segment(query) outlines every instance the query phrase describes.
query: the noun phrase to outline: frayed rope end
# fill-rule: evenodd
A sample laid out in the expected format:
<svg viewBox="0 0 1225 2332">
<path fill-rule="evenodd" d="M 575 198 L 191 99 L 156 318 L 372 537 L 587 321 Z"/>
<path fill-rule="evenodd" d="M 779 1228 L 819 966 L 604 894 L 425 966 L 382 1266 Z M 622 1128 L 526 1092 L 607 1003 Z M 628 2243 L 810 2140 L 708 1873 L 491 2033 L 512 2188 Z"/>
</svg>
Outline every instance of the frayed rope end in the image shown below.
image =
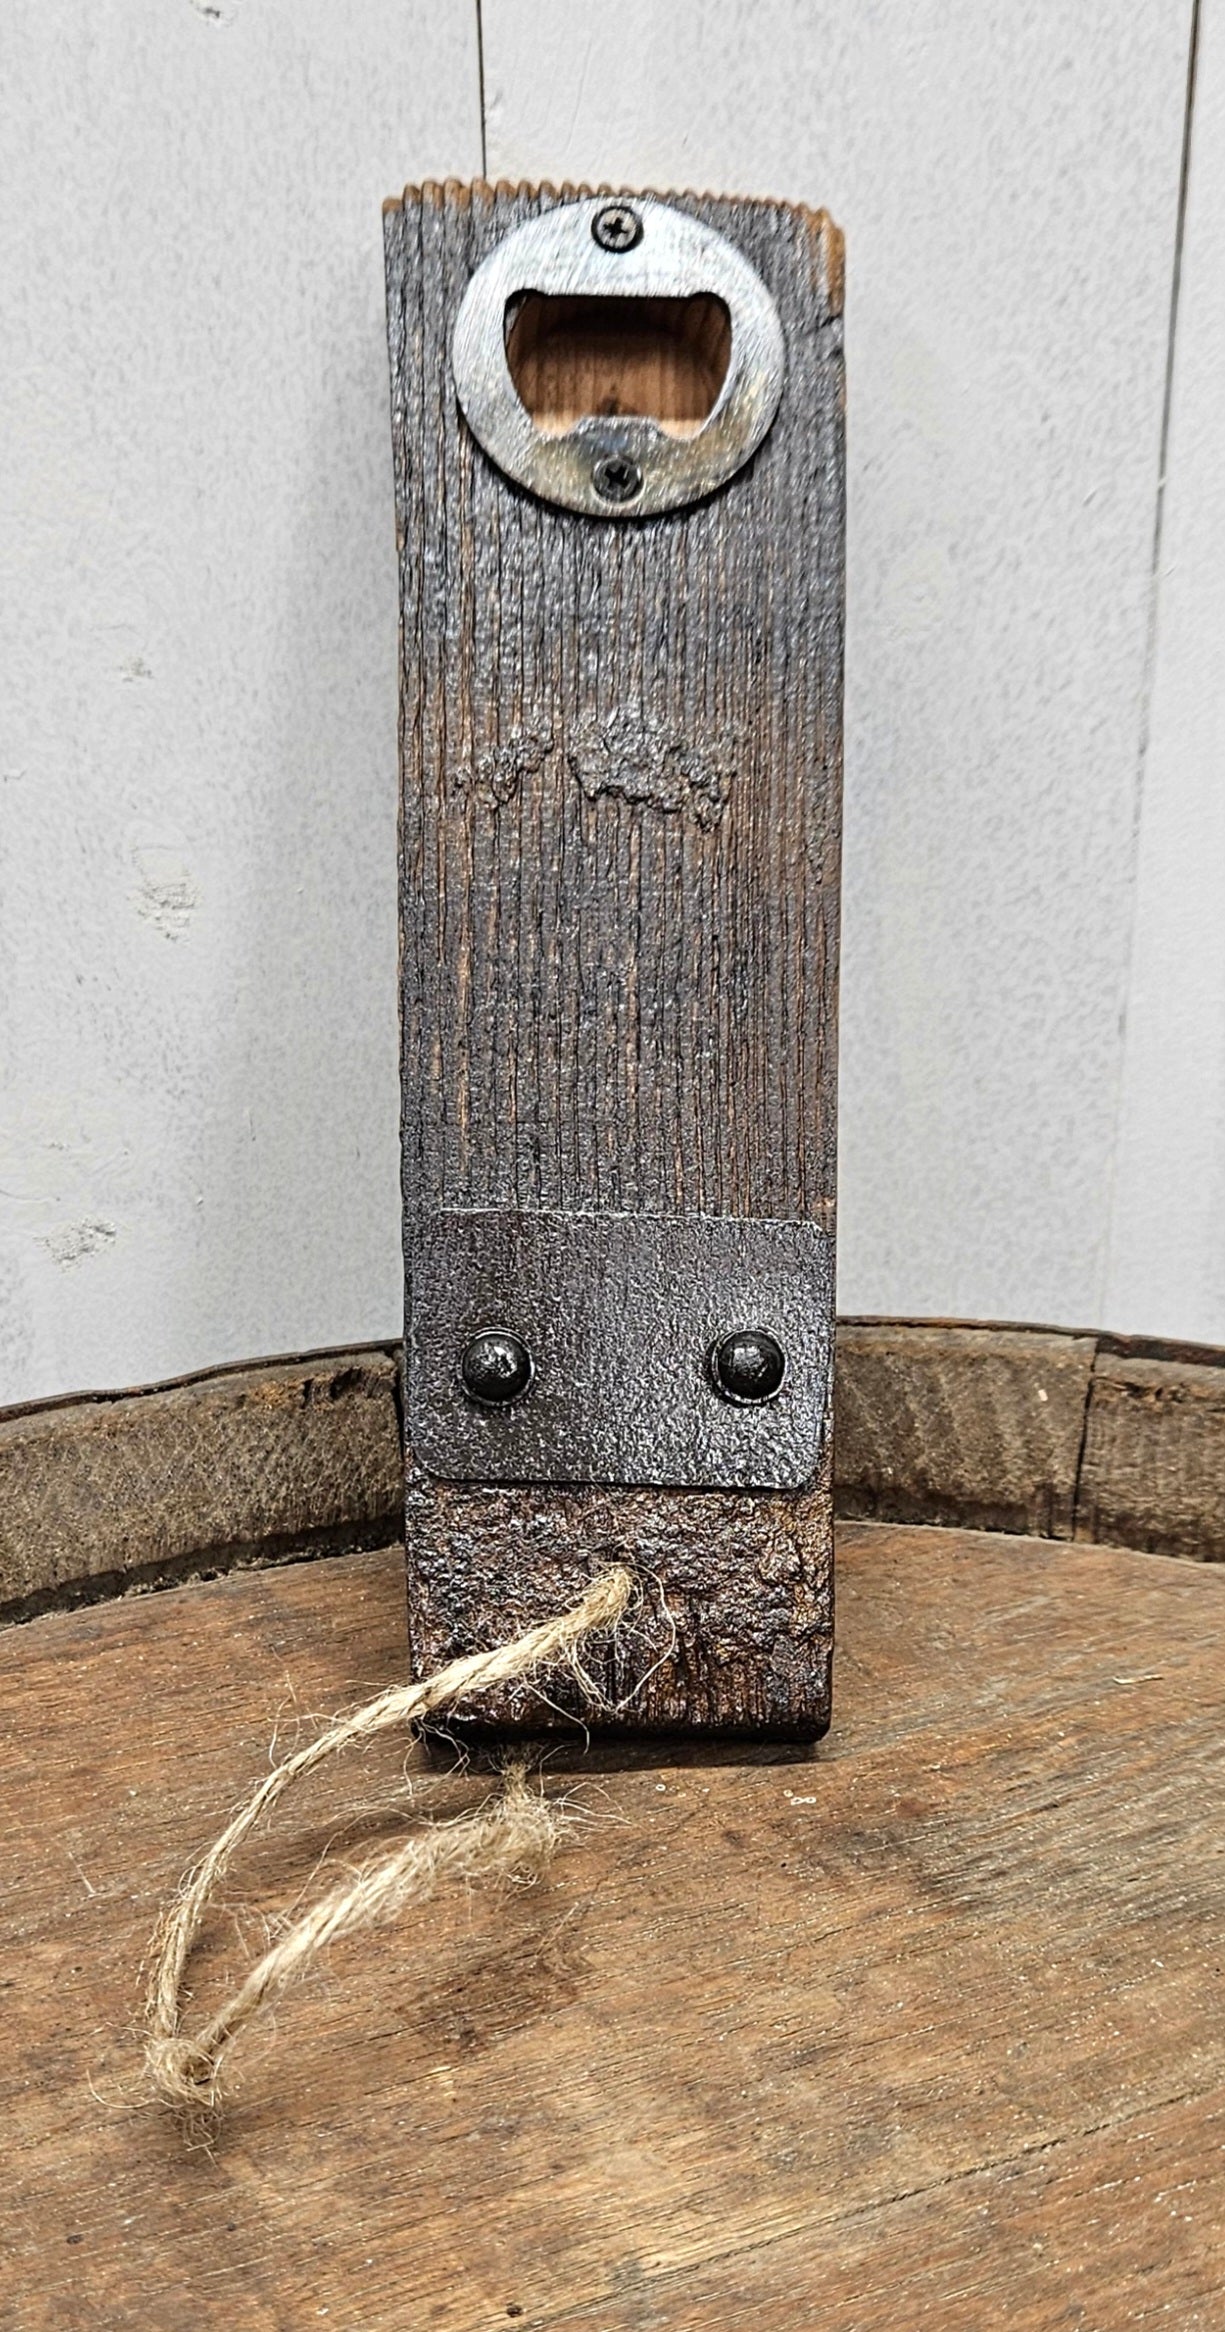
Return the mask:
<svg viewBox="0 0 1225 2332">
<path fill-rule="evenodd" d="M 192 2036 L 180 2030 L 183 1975 L 210 1898 L 245 1835 L 293 1781 L 344 1747 L 394 1725 L 416 1728 L 423 1719 L 498 1685 L 525 1682 L 553 1660 L 568 1658 L 577 1677 L 584 1674 L 574 1656 L 586 1638 L 616 1625 L 628 1606 L 635 1582 L 629 1570 L 619 1564 L 597 1579 L 573 1608 L 492 1652 L 467 1656 L 415 1685 L 394 1688 L 341 1720 L 268 1775 L 188 1878 L 158 1927 L 147 2015 L 146 2072 L 153 2095 L 188 2116 L 210 2116 L 221 2102 L 223 2062 L 241 2029 L 264 2003 L 341 1936 L 366 1929 L 426 1899 L 441 1881 L 510 1881 L 538 1876 L 557 1848 L 565 1819 L 530 1783 L 522 1760 L 510 1766 L 498 1794 L 472 1813 L 427 1826 L 390 1853 L 370 1860 L 298 1918 L 252 1968 L 227 2003 Z M 586 1679 L 588 1694 L 598 1703 L 599 1695 Z"/>
</svg>

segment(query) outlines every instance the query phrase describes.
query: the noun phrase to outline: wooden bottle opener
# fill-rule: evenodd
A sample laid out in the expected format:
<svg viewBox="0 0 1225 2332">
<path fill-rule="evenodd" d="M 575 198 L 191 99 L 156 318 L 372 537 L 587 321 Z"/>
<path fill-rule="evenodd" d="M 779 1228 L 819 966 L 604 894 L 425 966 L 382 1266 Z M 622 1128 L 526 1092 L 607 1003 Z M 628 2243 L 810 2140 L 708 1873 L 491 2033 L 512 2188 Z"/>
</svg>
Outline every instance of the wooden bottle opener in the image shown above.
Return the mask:
<svg viewBox="0 0 1225 2332">
<path fill-rule="evenodd" d="M 825 215 L 770 202 L 447 183 L 408 191 L 385 215 L 402 612 L 401 896 L 408 1573 L 415 1672 L 554 1616 L 619 1555 L 642 1580 L 643 1606 L 597 1680 L 625 1726 L 815 1736 L 829 1724 L 832 1641 L 831 1407 L 844 512 L 841 236 Z M 554 1710 L 520 1692 L 492 1713 L 539 1729 Z"/>
</svg>

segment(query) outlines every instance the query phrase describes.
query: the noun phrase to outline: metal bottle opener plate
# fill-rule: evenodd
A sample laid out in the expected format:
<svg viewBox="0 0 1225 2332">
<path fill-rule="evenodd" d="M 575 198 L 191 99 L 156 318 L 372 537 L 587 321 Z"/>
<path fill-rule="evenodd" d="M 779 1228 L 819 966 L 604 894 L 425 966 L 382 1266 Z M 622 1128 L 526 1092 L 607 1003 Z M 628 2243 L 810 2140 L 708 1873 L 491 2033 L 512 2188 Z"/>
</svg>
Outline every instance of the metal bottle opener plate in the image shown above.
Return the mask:
<svg viewBox="0 0 1225 2332">
<path fill-rule="evenodd" d="M 693 216 L 655 199 L 613 202 L 595 196 L 546 211 L 509 234 L 474 273 L 459 310 L 451 348 L 455 385 L 466 421 L 487 455 L 517 484 L 567 509 L 598 517 L 642 517 L 673 509 L 714 490 L 750 459 L 773 421 L 782 391 L 786 356 L 777 308 L 759 274 L 734 244 Z M 678 300 L 701 295 L 723 302 L 730 326 L 730 361 L 714 408 L 692 437 L 670 436 L 650 415 L 584 416 L 561 435 L 542 434 L 520 401 L 507 360 L 505 321 L 514 302 L 530 294 L 597 300 Z M 636 488 L 607 490 L 617 477 Z"/>
</svg>

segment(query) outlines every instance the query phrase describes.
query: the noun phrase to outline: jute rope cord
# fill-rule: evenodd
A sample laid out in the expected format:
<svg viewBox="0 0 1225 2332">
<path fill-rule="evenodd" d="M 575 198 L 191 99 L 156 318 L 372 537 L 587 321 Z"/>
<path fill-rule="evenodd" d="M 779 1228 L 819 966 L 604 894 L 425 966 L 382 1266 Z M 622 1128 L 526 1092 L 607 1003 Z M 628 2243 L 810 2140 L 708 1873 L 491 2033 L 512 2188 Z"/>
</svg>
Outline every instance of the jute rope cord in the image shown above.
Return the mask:
<svg viewBox="0 0 1225 2332">
<path fill-rule="evenodd" d="M 597 1579 L 574 1607 L 500 1647 L 458 1659 L 420 1683 L 392 1687 L 332 1725 L 270 1772 L 186 1878 L 157 1928 L 147 2010 L 146 2061 L 154 2092 L 179 2108 L 212 2109 L 220 2101 L 222 2067 L 237 2037 L 256 2012 L 332 1943 L 425 1899 L 444 1878 L 462 1881 L 529 1875 L 544 1866 L 558 1841 L 560 1819 L 528 1781 L 523 1763 L 511 1768 L 499 1793 L 476 1811 L 426 1827 L 392 1851 L 361 1866 L 287 1927 L 220 2009 L 190 2034 L 183 2030 L 183 1978 L 209 1902 L 242 1842 L 289 1788 L 335 1754 L 391 1728 L 418 1730 L 424 1719 L 497 1686 L 527 1682 L 542 1669 L 564 1660 L 593 1702 L 600 1694 L 577 1657 L 584 1640 L 617 1624 L 634 1588 L 630 1572 L 618 1565 Z"/>
</svg>

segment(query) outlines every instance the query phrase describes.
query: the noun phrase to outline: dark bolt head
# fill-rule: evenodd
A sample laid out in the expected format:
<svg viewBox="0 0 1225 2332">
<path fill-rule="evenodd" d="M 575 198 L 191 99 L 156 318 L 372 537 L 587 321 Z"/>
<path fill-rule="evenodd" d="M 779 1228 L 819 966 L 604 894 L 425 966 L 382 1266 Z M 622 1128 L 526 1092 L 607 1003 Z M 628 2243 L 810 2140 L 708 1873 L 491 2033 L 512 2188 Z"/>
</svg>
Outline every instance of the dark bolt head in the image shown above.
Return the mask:
<svg viewBox="0 0 1225 2332">
<path fill-rule="evenodd" d="M 614 202 L 605 205 L 596 213 L 592 223 L 592 231 L 595 241 L 604 249 L 617 254 L 630 250 L 642 239 L 643 227 L 639 214 L 628 203 Z"/>
<path fill-rule="evenodd" d="M 507 1330 L 489 1329 L 472 1338 L 461 1356 L 459 1373 L 465 1391 L 471 1400 L 487 1406 L 500 1407 L 517 1400 L 528 1390 L 534 1376 L 534 1366 L 528 1348 L 521 1338 Z"/>
<path fill-rule="evenodd" d="M 764 1329 L 740 1329 L 726 1336 L 716 1346 L 711 1357 L 711 1372 L 717 1390 L 729 1400 L 742 1405 L 770 1400 L 781 1389 L 786 1370 L 785 1354 L 777 1338 Z"/>
<path fill-rule="evenodd" d="M 617 503 L 627 503 L 636 498 L 641 491 L 643 482 L 642 472 L 638 464 L 625 454 L 613 454 L 597 459 L 592 471 L 592 483 L 597 493 L 605 500 Z"/>
</svg>

